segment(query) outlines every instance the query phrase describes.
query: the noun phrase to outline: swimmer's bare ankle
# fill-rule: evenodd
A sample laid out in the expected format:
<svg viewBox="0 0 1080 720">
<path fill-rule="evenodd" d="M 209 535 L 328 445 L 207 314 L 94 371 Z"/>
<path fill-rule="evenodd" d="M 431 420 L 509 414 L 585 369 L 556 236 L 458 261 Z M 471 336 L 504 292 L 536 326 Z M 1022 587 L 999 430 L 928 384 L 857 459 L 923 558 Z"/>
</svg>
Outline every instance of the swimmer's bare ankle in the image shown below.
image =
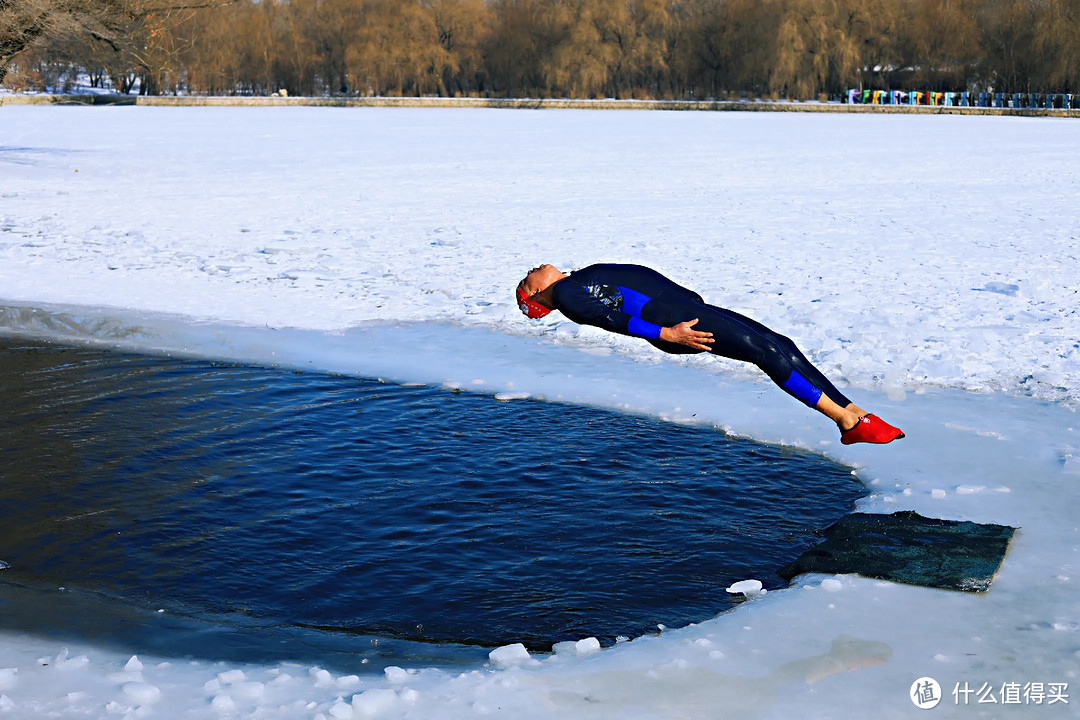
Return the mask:
<svg viewBox="0 0 1080 720">
<path fill-rule="evenodd" d="M 841 431 L 846 431 L 856 426 L 860 420 L 866 413 L 858 408 L 852 409 L 852 406 L 849 406 L 844 414 L 836 423 Z"/>
</svg>

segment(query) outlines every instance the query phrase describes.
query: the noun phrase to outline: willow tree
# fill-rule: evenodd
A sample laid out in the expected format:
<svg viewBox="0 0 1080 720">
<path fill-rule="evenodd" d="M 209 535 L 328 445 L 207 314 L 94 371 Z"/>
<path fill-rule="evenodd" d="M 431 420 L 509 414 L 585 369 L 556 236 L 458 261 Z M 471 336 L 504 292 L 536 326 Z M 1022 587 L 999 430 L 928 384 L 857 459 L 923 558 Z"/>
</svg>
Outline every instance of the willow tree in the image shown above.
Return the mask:
<svg viewBox="0 0 1080 720">
<path fill-rule="evenodd" d="M 673 26 L 668 0 L 629 0 L 622 4 L 622 12 L 616 15 L 616 20 L 608 30 L 610 42 L 615 45 L 616 50 L 610 70 L 608 95 L 620 97 L 630 94 L 642 97 L 653 97 L 660 93 L 662 87 L 667 86 L 669 39 Z"/>
<path fill-rule="evenodd" d="M 884 89 L 902 89 L 902 82 L 897 85 L 897 78 L 909 76 L 915 54 L 911 33 L 912 5 L 911 0 L 866 0 L 863 7 L 865 24 L 862 35 L 861 66 L 858 81 L 850 87 L 861 90 L 865 88 Z"/>
<path fill-rule="evenodd" d="M 200 14 L 192 23 L 192 42 L 184 58 L 185 66 L 186 88 L 189 92 L 224 95 L 242 93 L 263 94 L 280 90 L 280 61 L 282 49 L 276 27 L 289 7 L 267 0 L 256 2 L 244 0 L 237 5 L 220 8 Z"/>
<path fill-rule="evenodd" d="M 620 22 L 620 14 L 626 6 L 618 0 L 556 0 L 545 4 L 542 20 L 547 26 L 548 34 L 553 40 L 553 44 L 541 59 L 540 71 L 549 89 L 556 94 L 580 98 L 602 95 L 607 85 L 610 71 L 616 60 L 618 50 L 610 35 L 611 28 Z"/>
<path fill-rule="evenodd" d="M 978 60 L 980 52 L 979 33 L 975 18 L 976 3 L 971 0 L 917 0 L 915 12 L 909 27 L 913 53 L 914 81 L 918 86 L 940 90 L 960 90 L 966 88 L 968 69 L 974 67 Z"/>
<path fill-rule="evenodd" d="M 495 92 L 507 96 L 530 97 L 544 84 L 540 72 L 541 57 L 548 51 L 551 42 L 547 30 L 540 19 L 543 14 L 542 0 L 492 0 L 491 6 L 493 17 L 492 31 L 484 50 L 484 62 Z"/>
<path fill-rule="evenodd" d="M 775 94 L 798 98 L 807 98 L 817 95 L 827 82 L 829 69 L 830 16 L 825 5 L 832 4 L 827 0 L 793 0 L 786 5 L 778 30 L 776 46 L 777 52 L 769 88 Z"/>
<path fill-rule="evenodd" d="M 326 84 L 319 75 L 321 42 L 315 37 L 315 29 L 321 25 L 313 19 L 318 10 L 319 0 L 290 0 L 277 5 L 276 12 L 272 13 L 276 51 L 275 72 L 275 84 L 295 95 L 313 95 L 323 90 Z"/>
<path fill-rule="evenodd" d="M 777 37 L 775 62 L 770 84 L 773 93 L 806 100 L 823 93 L 837 93 L 859 84 L 865 64 L 864 51 L 873 27 L 866 3 L 861 0 L 790 0 L 785 6 Z"/>
<path fill-rule="evenodd" d="M 1043 92 L 1063 92 L 1080 93 L 1080 0 L 1048 0 L 1040 8 L 1036 18 L 1033 53 L 1039 60 L 1037 89 Z"/>
<path fill-rule="evenodd" d="M 449 62 L 443 63 L 443 74 L 441 87 L 449 95 L 474 94 L 484 90 L 487 84 L 487 71 L 484 59 L 484 50 L 489 41 L 495 15 L 485 0 L 427 0 L 425 7 L 432 16 L 438 36 L 438 41 L 449 56 Z"/>
<path fill-rule="evenodd" d="M 778 0 L 687 0 L 674 8 L 675 25 L 670 60 L 674 86 L 684 95 L 715 97 L 724 93 L 741 92 L 760 94 L 767 92 L 771 68 L 774 62 L 782 3 Z"/>
<path fill-rule="evenodd" d="M 446 91 L 441 82 L 446 73 L 456 73 L 455 58 L 439 41 L 440 34 L 432 11 L 415 0 L 371 0 L 365 6 L 359 28 L 347 50 L 346 58 L 350 75 L 357 90 L 365 94 L 388 95 L 414 94 L 419 95 Z"/>
</svg>

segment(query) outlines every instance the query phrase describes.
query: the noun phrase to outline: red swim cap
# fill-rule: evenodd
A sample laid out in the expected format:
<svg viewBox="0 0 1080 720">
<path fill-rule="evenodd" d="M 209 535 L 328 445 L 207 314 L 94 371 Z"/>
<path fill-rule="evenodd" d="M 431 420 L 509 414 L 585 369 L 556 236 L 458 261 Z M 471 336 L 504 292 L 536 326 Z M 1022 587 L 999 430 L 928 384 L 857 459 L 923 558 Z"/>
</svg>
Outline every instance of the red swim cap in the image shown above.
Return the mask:
<svg viewBox="0 0 1080 720">
<path fill-rule="evenodd" d="M 531 319 L 538 319 L 542 318 L 551 312 L 551 309 L 531 299 L 526 293 L 520 284 L 516 290 L 516 296 L 520 311 Z"/>
</svg>

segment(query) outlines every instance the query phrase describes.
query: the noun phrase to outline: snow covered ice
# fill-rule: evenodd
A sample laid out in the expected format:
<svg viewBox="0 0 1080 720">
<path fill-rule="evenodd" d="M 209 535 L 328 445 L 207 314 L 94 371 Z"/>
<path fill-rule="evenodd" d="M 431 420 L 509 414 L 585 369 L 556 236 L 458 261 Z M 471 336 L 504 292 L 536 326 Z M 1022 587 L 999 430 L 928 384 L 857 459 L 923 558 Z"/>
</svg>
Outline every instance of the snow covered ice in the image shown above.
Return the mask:
<svg viewBox="0 0 1080 720">
<path fill-rule="evenodd" d="M 718 617 L 596 651 L 587 637 L 550 655 L 493 647 L 490 662 L 461 673 L 431 668 L 376 668 L 363 677 L 290 663 L 239 667 L 7 632 L 0 636 L 1 716 L 354 718 L 371 717 L 912 717 L 911 687 L 916 678 L 934 677 L 942 686 L 939 714 L 950 717 L 1070 717 L 1080 701 L 1080 529 L 1077 525 L 1080 381 L 1077 268 L 1080 127 L 1075 120 L 940 116 L 381 109 L 68 108 L 4 107 L 0 109 L 0 324 L 10 332 L 151 351 L 270 363 L 479 390 L 508 401 L 537 396 L 640 412 L 812 450 L 856 467 L 869 492 L 859 509 L 1006 524 L 1021 528 L 993 586 L 984 596 L 938 591 L 859 578 L 809 576 Z M 905 430 L 908 438 L 885 447 L 841 446 L 834 428 L 767 383 L 755 369 L 709 357 L 665 357 L 640 341 L 573 325 L 555 313 L 537 324 L 521 318 L 511 293 L 524 271 L 542 261 L 567 269 L 603 261 L 641 263 L 790 335 L 854 400 Z M 1069 691 L 1004 707 L 1012 683 Z M 993 688 L 995 706 L 952 691 L 963 685 Z"/>
</svg>

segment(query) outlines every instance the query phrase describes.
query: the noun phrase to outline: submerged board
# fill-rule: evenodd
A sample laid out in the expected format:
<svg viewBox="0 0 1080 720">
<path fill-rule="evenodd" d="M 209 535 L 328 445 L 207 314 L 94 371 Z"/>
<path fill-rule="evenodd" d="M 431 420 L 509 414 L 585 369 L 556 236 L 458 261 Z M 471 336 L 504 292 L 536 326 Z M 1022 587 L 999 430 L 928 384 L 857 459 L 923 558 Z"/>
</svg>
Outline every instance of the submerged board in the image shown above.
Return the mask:
<svg viewBox="0 0 1080 720">
<path fill-rule="evenodd" d="M 825 540 L 779 570 L 778 574 L 787 581 L 803 573 L 857 574 L 867 577 L 936 588 L 974 592 L 987 591 L 1000 567 L 1016 528 L 1000 525 L 926 518 L 912 511 L 901 511 L 889 515 L 857 513 L 848 515 L 824 531 Z"/>
</svg>

